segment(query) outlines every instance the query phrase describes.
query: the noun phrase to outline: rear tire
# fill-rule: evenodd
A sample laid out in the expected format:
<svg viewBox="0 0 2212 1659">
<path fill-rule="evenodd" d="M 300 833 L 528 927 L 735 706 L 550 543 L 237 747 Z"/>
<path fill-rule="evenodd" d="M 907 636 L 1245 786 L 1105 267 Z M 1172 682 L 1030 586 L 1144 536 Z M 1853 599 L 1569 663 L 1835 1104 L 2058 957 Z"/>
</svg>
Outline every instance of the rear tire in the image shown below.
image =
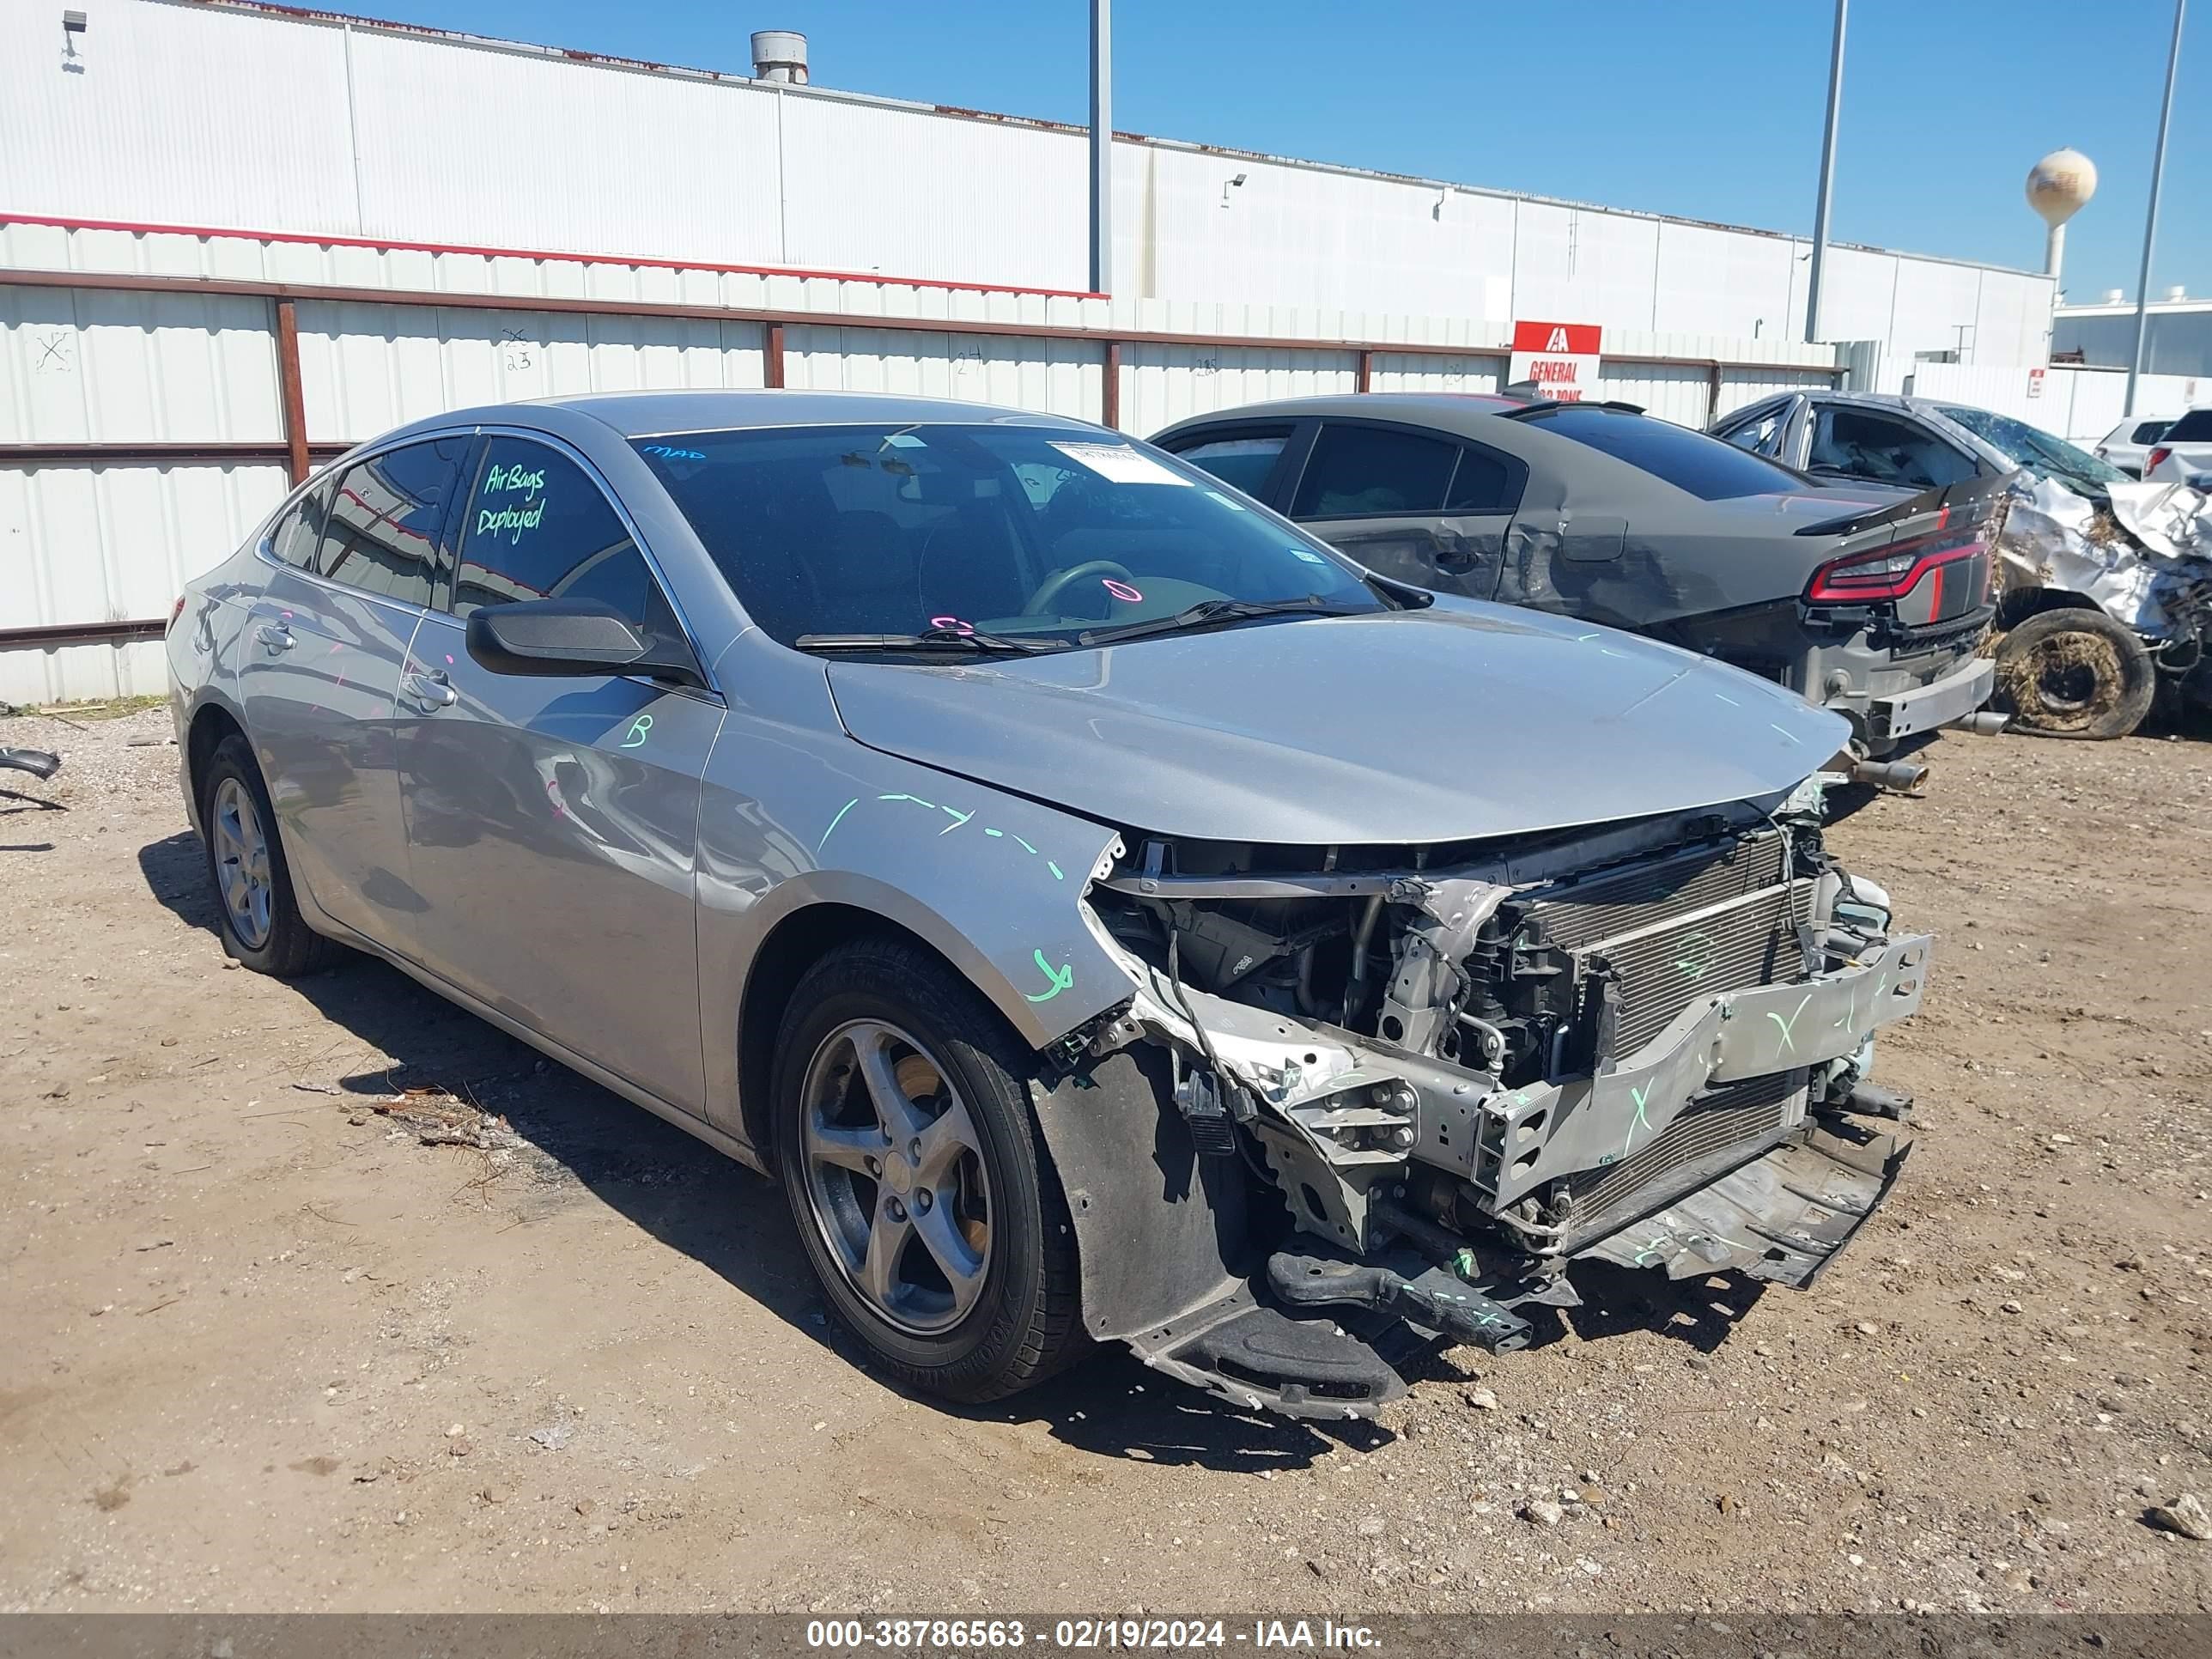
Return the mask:
<svg viewBox="0 0 2212 1659">
<path fill-rule="evenodd" d="M 2148 649 L 2138 636 L 2101 611 L 2083 607 L 2067 607 L 2037 612 L 2006 634 L 1996 651 L 1996 685 L 2014 714 L 2013 729 L 2035 735 L 2102 740 L 2124 737 L 2137 729 L 2152 706 L 2157 690 L 2157 672 Z"/>
<path fill-rule="evenodd" d="M 305 974 L 329 964 L 337 945 L 309 927 L 301 915 L 268 793 L 246 740 L 234 732 L 217 744 L 201 780 L 200 817 L 211 890 L 218 909 L 220 933 L 227 953 L 246 968 L 282 979 Z"/>
<path fill-rule="evenodd" d="M 981 1404 L 1042 1382 L 1080 1351 L 1079 1273 L 1072 1228 L 1055 1175 L 1041 1153 L 1025 1079 L 1032 1064 L 982 996 L 922 948 L 887 937 L 844 945 L 817 961 L 796 986 L 779 1038 L 772 1100 L 779 1170 L 805 1250 L 837 1317 L 907 1387 L 956 1401 Z"/>
</svg>

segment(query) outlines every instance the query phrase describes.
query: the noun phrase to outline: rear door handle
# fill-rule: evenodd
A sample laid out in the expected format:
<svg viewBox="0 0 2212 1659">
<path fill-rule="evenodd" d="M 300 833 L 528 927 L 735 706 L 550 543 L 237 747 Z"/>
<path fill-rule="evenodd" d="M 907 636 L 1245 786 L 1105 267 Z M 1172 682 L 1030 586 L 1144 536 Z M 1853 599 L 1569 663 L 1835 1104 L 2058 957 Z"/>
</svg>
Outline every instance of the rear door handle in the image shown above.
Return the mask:
<svg viewBox="0 0 2212 1659">
<path fill-rule="evenodd" d="M 402 675 L 398 687 L 400 698 L 422 712 L 431 713 L 453 706 L 458 702 L 458 694 L 442 671 L 433 671 L 428 673 L 408 672 Z"/>
<path fill-rule="evenodd" d="M 257 627 L 255 633 L 257 640 L 271 653 L 280 653 L 293 648 L 297 641 L 289 629 L 281 625 L 265 623 Z"/>
</svg>

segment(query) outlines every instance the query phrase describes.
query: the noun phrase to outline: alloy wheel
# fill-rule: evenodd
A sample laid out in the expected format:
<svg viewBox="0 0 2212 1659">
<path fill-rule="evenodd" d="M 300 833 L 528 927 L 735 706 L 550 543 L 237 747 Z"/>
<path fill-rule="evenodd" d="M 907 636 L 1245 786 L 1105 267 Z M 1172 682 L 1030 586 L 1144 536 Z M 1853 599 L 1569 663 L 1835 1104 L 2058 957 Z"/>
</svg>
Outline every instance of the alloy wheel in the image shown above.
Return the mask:
<svg viewBox="0 0 2212 1659">
<path fill-rule="evenodd" d="M 991 1262 L 993 1229 L 988 1181 L 975 1121 L 944 1066 L 911 1035 L 884 1022 L 848 1021 L 829 1034 L 814 1053 L 803 1085 L 800 1139 L 806 1193 L 814 1223 L 846 1279 L 880 1317 L 908 1334 L 939 1334 L 960 1323 L 981 1295 Z"/>
<path fill-rule="evenodd" d="M 222 779 L 214 793 L 210 817 L 215 866 L 221 894 L 234 933 L 248 950 L 258 950 L 268 942 L 270 933 L 273 886 L 269 842 L 256 805 L 247 787 L 233 775 Z"/>
</svg>

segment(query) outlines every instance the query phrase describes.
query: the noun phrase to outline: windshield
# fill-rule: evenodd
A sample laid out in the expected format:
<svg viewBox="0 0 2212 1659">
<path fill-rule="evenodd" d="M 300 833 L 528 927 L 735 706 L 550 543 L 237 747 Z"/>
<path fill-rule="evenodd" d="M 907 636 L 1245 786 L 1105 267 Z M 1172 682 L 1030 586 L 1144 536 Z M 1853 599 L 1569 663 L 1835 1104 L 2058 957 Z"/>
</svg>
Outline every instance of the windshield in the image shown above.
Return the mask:
<svg viewBox="0 0 2212 1659">
<path fill-rule="evenodd" d="M 2118 469 L 2081 449 L 2015 419 L 1981 409 L 1962 406 L 1936 405 L 1938 412 L 2000 451 L 2012 462 L 2041 475 L 2100 493 L 2111 483 L 2132 482 Z"/>
<path fill-rule="evenodd" d="M 1090 430 L 1036 424 L 931 424 L 701 431 L 635 441 L 756 623 L 784 645 L 878 635 L 889 650 L 919 635 L 1068 647 L 1104 628 L 1170 621 L 1199 606 L 1219 618 L 1225 601 L 1261 605 L 1310 600 L 1316 611 L 1386 609 L 1360 578 L 1318 543 L 1172 457 Z"/>
</svg>

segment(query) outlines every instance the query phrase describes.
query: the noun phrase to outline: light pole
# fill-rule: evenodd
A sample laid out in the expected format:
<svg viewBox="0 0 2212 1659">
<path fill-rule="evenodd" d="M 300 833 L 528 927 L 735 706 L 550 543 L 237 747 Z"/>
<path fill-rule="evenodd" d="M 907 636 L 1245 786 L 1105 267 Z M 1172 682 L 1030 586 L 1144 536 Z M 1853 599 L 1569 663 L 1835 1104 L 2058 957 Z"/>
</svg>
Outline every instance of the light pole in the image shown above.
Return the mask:
<svg viewBox="0 0 2212 1659">
<path fill-rule="evenodd" d="M 1820 342 L 1820 306 L 1824 265 L 1828 244 L 1832 173 L 1836 149 L 1844 54 L 1848 0 L 1836 0 L 1828 95 L 1816 208 L 1816 220 L 1809 274 L 1805 338 L 1808 343 Z"/>
<path fill-rule="evenodd" d="M 2132 417 L 2146 343 L 2148 300 L 2164 167 L 2186 0 L 2176 0 L 2174 21 L 2150 188 L 2139 278 L 2133 344 L 2123 415 Z"/>
<path fill-rule="evenodd" d="M 1089 287 L 1093 293 L 1104 294 L 1110 289 L 1112 252 L 1111 228 L 1110 0 L 1091 0 L 1090 159 L 1091 162 Z"/>
</svg>

